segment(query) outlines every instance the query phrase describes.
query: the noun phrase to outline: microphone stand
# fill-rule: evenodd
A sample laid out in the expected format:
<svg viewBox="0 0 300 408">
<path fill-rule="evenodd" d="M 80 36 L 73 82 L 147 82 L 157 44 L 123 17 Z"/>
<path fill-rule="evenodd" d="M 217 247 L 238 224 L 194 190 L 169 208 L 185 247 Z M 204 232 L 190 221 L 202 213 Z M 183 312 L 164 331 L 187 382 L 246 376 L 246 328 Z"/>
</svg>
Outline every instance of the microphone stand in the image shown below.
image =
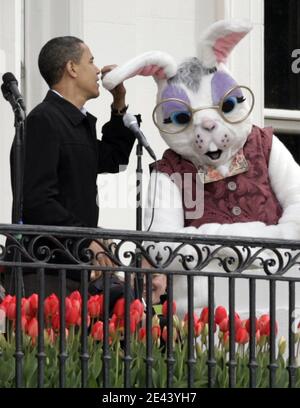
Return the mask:
<svg viewBox="0 0 300 408">
<path fill-rule="evenodd" d="M 142 166 L 143 146 L 139 140 L 136 149 L 137 162 L 136 175 L 136 231 L 142 231 L 142 200 L 143 196 L 142 183 L 143 170 Z M 143 272 L 137 272 L 136 275 L 135 286 L 135 290 L 136 298 L 141 299 L 143 291 L 144 281 Z M 141 252 L 139 248 L 136 248 L 136 258 L 135 267 L 140 268 L 142 263 L 141 260 Z"/>
<path fill-rule="evenodd" d="M 22 224 L 23 200 L 23 175 L 24 153 L 25 121 L 25 113 L 18 102 L 12 97 L 16 104 L 12 104 L 15 117 L 15 136 L 12 147 L 11 166 L 12 185 L 13 195 L 13 199 L 12 222 L 15 224 Z M 14 292 L 16 296 L 16 360 L 15 364 L 16 376 L 16 385 L 21 387 L 23 382 L 22 375 L 22 363 L 23 353 L 22 348 L 23 340 L 22 342 L 21 318 L 21 306 L 22 294 L 24 297 L 23 268 L 17 265 L 22 261 L 21 252 L 17 245 L 14 245 L 13 256 L 13 261 L 14 265 L 11 270 L 10 283 L 10 293 Z M 22 237 L 22 234 L 18 234 L 14 236 L 17 241 L 21 241 Z"/>
<path fill-rule="evenodd" d="M 10 102 L 13 107 L 15 118 L 14 126 L 15 128 L 15 135 L 11 152 L 11 174 L 13 198 L 12 215 L 12 224 L 23 224 L 22 218 L 23 210 L 23 178 L 24 156 L 25 123 L 26 116 L 24 111 L 21 107 L 18 102 L 16 102 L 12 95 Z M 9 286 L 10 293 L 15 292 L 19 301 L 21 302 L 22 293 L 24 292 L 24 288 L 22 276 L 22 268 L 14 265 L 12 268 Z M 13 261 L 15 264 L 21 262 L 21 253 L 17 246 L 14 246 L 13 257 Z M 16 240 L 20 241 L 22 237 L 20 233 L 14 236 Z"/>
<path fill-rule="evenodd" d="M 15 116 L 15 136 L 14 141 L 12 147 L 12 169 L 14 169 L 14 176 L 12 176 L 13 196 L 13 201 L 12 220 L 13 224 L 22 224 L 23 200 L 23 176 L 24 154 L 24 144 L 25 128 L 24 124 L 25 118 L 25 114 L 18 104 L 18 107 L 14 110 Z M 13 174 L 13 171 L 10 172 Z"/>
</svg>

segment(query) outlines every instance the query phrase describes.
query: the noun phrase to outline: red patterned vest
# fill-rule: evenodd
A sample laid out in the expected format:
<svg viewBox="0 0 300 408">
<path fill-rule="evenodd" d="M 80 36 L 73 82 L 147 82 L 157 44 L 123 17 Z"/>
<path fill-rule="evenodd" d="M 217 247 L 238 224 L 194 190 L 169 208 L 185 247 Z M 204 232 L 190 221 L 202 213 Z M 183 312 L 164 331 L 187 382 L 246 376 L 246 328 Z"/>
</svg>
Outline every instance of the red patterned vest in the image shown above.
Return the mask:
<svg viewBox="0 0 300 408">
<path fill-rule="evenodd" d="M 244 154 L 249 166 L 248 171 L 213 182 L 204 184 L 204 215 L 196 219 L 192 219 L 187 215 L 191 209 L 186 207 L 183 200 L 183 205 L 185 213 L 185 226 L 193 226 L 197 227 L 207 223 L 219 223 L 223 224 L 228 223 L 260 221 L 268 225 L 276 225 L 282 214 L 282 209 L 271 187 L 268 174 L 268 167 L 270 152 L 272 144 L 273 128 L 267 128 L 262 129 L 254 125 L 243 149 Z M 183 185 L 183 175 L 190 172 L 193 176 L 192 183 L 194 187 L 197 174 L 197 170 L 193 164 L 186 160 L 170 149 L 165 151 L 162 159 L 157 162 L 157 170 L 170 176 L 175 173 L 181 175 L 182 180 L 179 184 Z M 151 170 L 155 166 L 151 165 Z"/>
</svg>

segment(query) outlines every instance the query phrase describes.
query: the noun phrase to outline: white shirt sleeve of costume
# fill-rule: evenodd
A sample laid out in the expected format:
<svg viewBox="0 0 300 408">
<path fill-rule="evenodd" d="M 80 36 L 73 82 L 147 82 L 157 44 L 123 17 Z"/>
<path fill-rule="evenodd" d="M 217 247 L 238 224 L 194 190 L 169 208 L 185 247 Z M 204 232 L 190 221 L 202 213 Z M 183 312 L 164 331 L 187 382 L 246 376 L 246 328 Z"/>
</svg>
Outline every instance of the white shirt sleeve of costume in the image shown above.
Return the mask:
<svg viewBox="0 0 300 408">
<path fill-rule="evenodd" d="M 144 220 L 145 229 L 148 229 L 153 216 L 153 219 L 150 230 L 155 231 L 176 232 L 184 226 L 184 217 L 180 192 L 178 188 L 167 175 L 159 172 L 152 172 L 149 185 Z M 155 182 L 157 183 L 155 192 Z M 155 204 L 154 201 L 154 193 L 155 195 Z M 155 176 L 155 175 L 157 175 L 157 181 Z M 154 206 L 154 213 L 153 209 Z"/>
<path fill-rule="evenodd" d="M 162 232 L 179 232 L 197 234 L 197 228 L 193 227 L 184 228 L 184 216 L 180 191 L 174 182 L 165 174 L 158 172 L 152 172 L 148 190 L 147 203 L 145 208 L 144 221 L 145 230 L 148 230 L 149 226 L 151 231 Z M 165 248 L 165 244 L 172 249 L 178 247 L 178 243 L 171 242 L 171 243 L 161 242 L 155 244 L 155 252 L 152 254 L 154 258 L 158 250 L 164 263 L 167 260 L 169 253 Z M 146 248 L 154 243 L 150 242 L 145 242 L 144 244 Z M 154 191 L 155 193 L 155 203 L 154 202 Z M 155 192 L 155 181 L 156 183 L 156 192 Z M 157 181 L 156 179 L 155 174 L 157 174 Z M 154 206 L 154 213 L 152 209 Z"/>
</svg>

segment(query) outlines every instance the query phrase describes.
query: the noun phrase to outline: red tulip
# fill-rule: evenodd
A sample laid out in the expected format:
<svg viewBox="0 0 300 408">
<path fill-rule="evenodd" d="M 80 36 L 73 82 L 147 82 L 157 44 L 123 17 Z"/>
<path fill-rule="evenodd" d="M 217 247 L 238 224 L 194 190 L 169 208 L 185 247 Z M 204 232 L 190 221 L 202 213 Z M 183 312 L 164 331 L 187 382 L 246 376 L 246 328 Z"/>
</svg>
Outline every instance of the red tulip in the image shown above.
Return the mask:
<svg viewBox="0 0 300 408">
<path fill-rule="evenodd" d="M 219 324 L 219 330 L 224 333 L 228 331 L 229 331 L 229 321 L 228 317 L 224 318 Z"/>
<path fill-rule="evenodd" d="M 138 336 L 139 341 L 140 341 L 144 342 L 146 339 L 146 328 L 144 327 L 142 327 L 139 329 Z"/>
<path fill-rule="evenodd" d="M 269 315 L 265 314 L 261 316 L 260 317 L 258 321 L 258 327 L 260 331 L 260 335 L 264 336 L 262 335 L 270 336 L 270 319 Z M 278 331 L 278 324 L 276 320 L 275 322 L 275 335 L 277 335 Z"/>
<path fill-rule="evenodd" d="M 116 333 L 116 327 L 114 322 L 112 321 L 110 321 L 109 324 L 109 335 L 113 338 L 115 337 Z"/>
<path fill-rule="evenodd" d="M 81 315 L 82 314 L 80 314 L 76 323 L 76 325 L 80 327 L 82 322 Z M 89 327 L 91 323 L 91 319 L 89 314 L 87 314 L 87 327 Z"/>
<path fill-rule="evenodd" d="M 116 302 L 113 309 L 113 313 L 117 316 L 118 319 L 122 319 L 124 317 L 125 311 L 125 298 L 121 298 L 116 301 Z"/>
<path fill-rule="evenodd" d="M 141 320 L 141 318 L 139 312 L 136 310 L 134 310 L 130 312 L 130 320 L 132 320 L 136 323 L 134 324 L 138 324 Z"/>
<path fill-rule="evenodd" d="M 46 320 L 50 319 L 51 317 L 59 312 L 59 300 L 57 296 L 53 293 L 46 298 L 44 302 L 44 312 Z"/>
<path fill-rule="evenodd" d="M 36 316 L 37 315 L 38 305 L 38 295 L 34 293 L 28 298 L 29 306 L 29 316 L 32 317 Z"/>
<path fill-rule="evenodd" d="M 92 319 L 93 318 L 98 318 L 102 316 L 103 310 L 103 295 L 94 295 L 96 296 L 91 296 L 89 300 L 88 301 L 88 311 Z"/>
<path fill-rule="evenodd" d="M 103 340 L 103 322 L 101 321 L 97 321 L 93 326 L 91 334 L 94 340 L 101 341 Z"/>
<path fill-rule="evenodd" d="M 241 326 L 242 328 L 242 322 L 238 313 L 236 311 L 235 313 L 235 319 L 234 317 L 235 323 L 235 329 L 236 333 L 237 331 Z"/>
<path fill-rule="evenodd" d="M 57 314 L 52 315 L 51 320 L 53 330 L 58 331 L 60 328 L 60 317 L 59 313 L 55 313 Z"/>
<path fill-rule="evenodd" d="M 5 297 L 0 305 L 0 309 L 4 310 L 6 313 L 7 307 L 11 302 L 13 299 L 14 298 L 10 295 L 9 295 L 5 296 Z"/>
<path fill-rule="evenodd" d="M 69 298 L 72 300 L 76 300 L 80 302 L 81 305 L 82 301 L 81 295 L 79 291 L 76 291 L 72 292 L 69 296 Z"/>
<path fill-rule="evenodd" d="M 205 326 L 205 325 L 202 321 L 198 320 L 194 326 L 194 335 L 195 337 L 199 337 L 203 330 Z"/>
<path fill-rule="evenodd" d="M 162 306 L 162 313 L 164 317 L 167 317 L 168 312 L 167 309 L 168 302 L 166 301 L 165 301 Z M 176 314 L 176 308 L 177 310 L 176 303 L 177 302 L 173 301 L 172 306 L 172 312 L 171 310 L 172 315 Z"/>
<path fill-rule="evenodd" d="M 244 327 L 239 327 L 236 332 L 235 339 L 236 342 L 240 344 L 246 344 L 249 340 L 249 335 L 247 331 Z"/>
<path fill-rule="evenodd" d="M 74 299 L 73 301 L 67 297 L 65 300 L 66 314 L 65 316 L 66 320 L 66 325 L 68 326 L 75 325 L 78 320 L 80 316 L 80 305 L 78 300 Z"/>
<path fill-rule="evenodd" d="M 225 332 L 223 334 L 223 339 L 222 339 L 224 347 L 227 348 L 229 345 L 229 331 Z"/>
<path fill-rule="evenodd" d="M 115 325 L 116 327 L 118 319 L 116 315 L 117 314 L 113 314 L 110 320 L 111 323 L 112 321 Z"/>
<path fill-rule="evenodd" d="M 137 312 L 135 311 L 132 317 L 130 314 L 130 320 L 129 324 L 130 328 L 130 333 L 135 333 L 138 322 L 137 324 Z M 118 319 L 118 321 L 117 325 L 118 329 L 122 332 L 124 332 L 125 328 L 125 318 L 120 318 L 122 319 Z"/>
<path fill-rule="evenodd" d="M 142 320 L 144 313 L 144 306 L 142 302 L 138 299 L 136 299 L 131 303 L 130 308 L 130 315 L 135 315 L 136 317 L 136 322 L 138 323 Z"/>
<path fill-rule="evenodd" d="M 29 336 L 33 339 L 35 339 L 38 335 L 38 322 L 36 317 L 33 317 L 32 319 L 28 321 L 27 328 L 27 332 Z"/>
<path fill-rule="evenodd" d="M 130 318 L 130 330 L 131 334 L 135 333 L 137 326 L 138 323 L 137 323 L 136 319 Z"/>
<path fill-rule="evenodd" d="M 260 331 L 261 335 L 266 335 L 267 330 L 267 326 L 269 323 L 270 319 L 269 315 L 265 314 L 263 315 L 261 315 L 258 320 L 258 327 Z"/>
<path fill-rule="evenodd" d="M 218 324 L 220 324 L 224 319 L 228 317 L 226 309 L 222 306 L 218 306 L 215 311 L 215 322 Z"/>
<path fill-rule="evenodd" d="M 34 316 L 30 316 L 30 302 L 28 297 L 28 299 L 26 298 L 22 298 L 21 303 L 21 314 L 24 315 L 31 317 L 33 317 Z"/>
<path fill-rule="evenodd" d="M 164 326 L 162 331 L 162 335 L 161 336 L 165 343 L 167 343 L 167 339 L 168 335 L 167 326 Z"/>
<path fill-rule="evenodd" d="M 23 331 L 26 332 L 27 330 L 27 323 L 28 325 L 27 319 L 25 315 L 22 315 L 21 318 L 21 326 Z"/>
<path fill-rule="evenodd" d="M 250 319 L 247 319 L 245 323 L 245 327 L 248 333 L 250 334 Z M 256 317 L 255 319 L 255 331 L 259 330 L 258 329 L 258 321 Z"/>
<path fill-rule="evenodd" d="M 15 295 L 11 300 L 9 304 L 6 307 L 6 314 L 8 319 L 11 320 L 15 320 L 16 318 L 16 300 Z"/>
<path fill-rule="evenodd" d="M 208 324 L 208 319 L 209 311 L 208 307 L 204 307 L 206 308 L 203 308 L 201 313 L 200 316 L 199 320 L 206 324 L 207 322 Z"/>
</svg>

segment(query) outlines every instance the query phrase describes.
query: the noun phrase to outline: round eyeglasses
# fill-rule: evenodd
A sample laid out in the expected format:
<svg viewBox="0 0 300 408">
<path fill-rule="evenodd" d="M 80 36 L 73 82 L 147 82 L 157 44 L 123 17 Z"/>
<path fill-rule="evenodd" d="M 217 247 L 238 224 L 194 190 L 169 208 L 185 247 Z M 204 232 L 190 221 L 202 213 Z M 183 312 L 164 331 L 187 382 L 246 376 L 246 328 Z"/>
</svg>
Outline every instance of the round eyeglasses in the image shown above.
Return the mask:
<svg viewBox="0 0 300 408">
<path fill-rule="evenodd" d="M 207 109 L 215 109 L 226 122 L 233 124 L 239 123 L 245 120 L 252 112 L 254 105 L 254 95 L 250 88 L 238 85 L 227 91 L 220 101 L 218 105 L 209 106 L 205 106 L 197 108 L 192 108 L 189 104 L 182 100 L 175 98 L 171 98 L 165 99 L 158 103 L 154 109 L 152 115 L 154 123 L 160 131 L 170 134 L 176 134 L 182 132 L 192 124 L 193 120 L 193 115 L 197 112 Z"/>
</svg>

